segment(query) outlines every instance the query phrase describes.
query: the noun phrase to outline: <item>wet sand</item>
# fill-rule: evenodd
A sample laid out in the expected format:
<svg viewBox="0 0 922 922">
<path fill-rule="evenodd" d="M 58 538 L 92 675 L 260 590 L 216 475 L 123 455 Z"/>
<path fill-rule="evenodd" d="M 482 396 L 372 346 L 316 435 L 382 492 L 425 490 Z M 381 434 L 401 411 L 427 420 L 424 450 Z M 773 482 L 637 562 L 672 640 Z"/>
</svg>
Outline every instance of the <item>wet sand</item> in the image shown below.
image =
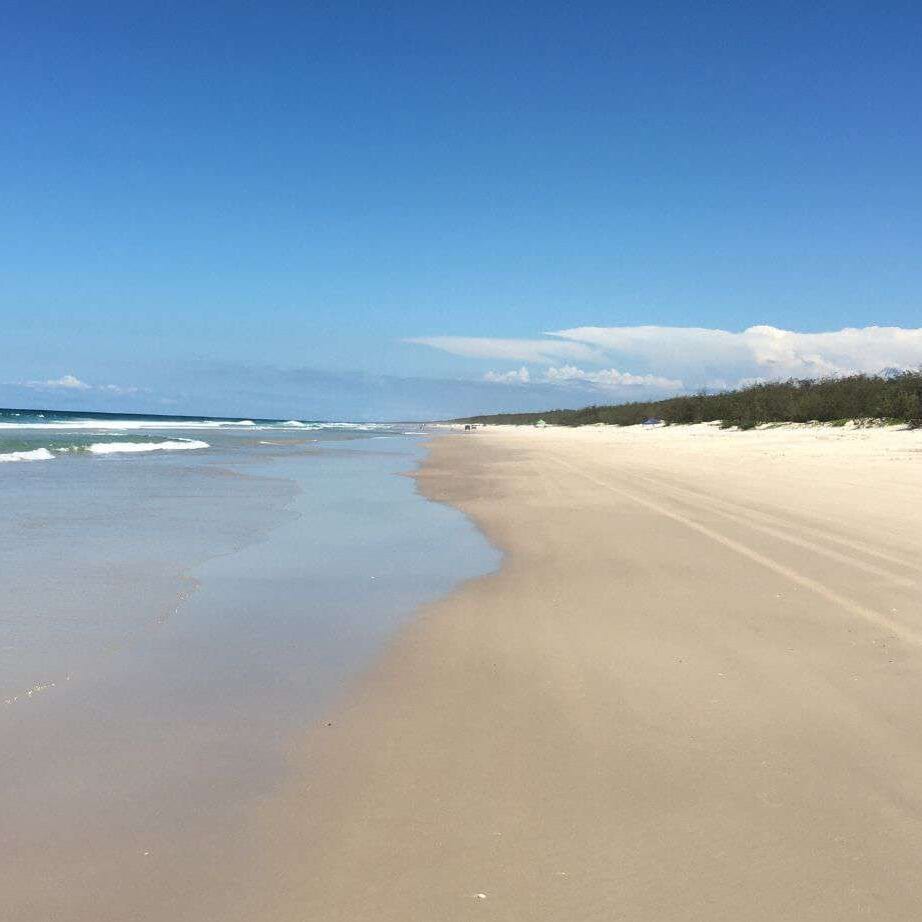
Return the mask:
<svg viewBox="0 0 922 922">
<path fill-rule="evenodd" d="M 248 819 L 284 779 L 290 746 L 367 667 L 395 631 L 422 602 L 444 596 L 460 579 L 494 569 L 498 557 L 468 520 L 454 509 L 422 501 L 405 475 L 425 453 L 414 437 L 325 440 L 318 451 L 301 451 L 299 435 L 266 449 L 257 434 L 211 437 L 214 447 L 199 461 L 134 456 L 122 463 L 70 457 L 6 473 L 8 528 L 0 551 L 5 593 L 0 596 L 0 909 L 1 922 L 213 922 L 228 919 L 227 898 L 247 877 L 266 844 Z M 2 690 L 24 675 L 30 684 L 50 673 L 45 689 L 5 699 Z M 74 670 L 66 680 L 52 670 L 59 662 Z M 61 643 L 49 643 L 44 630 L 58 627 Z"/>
<path fill-rule="evenodd" d="M 506 554 L 502 568 L 424 610 L 346 700 L 317 725 L 291 758 L 293 781 L 258 810 L 261 863 L 225 918 L 338 922 L 432 920 L 916 920 L 922 905 L 922 501 L 922 433 L 817 429 L 738 433 L 694 427 L 653 430 L 490 429 L 436 440 L 418 482 L 426 496 L 462 508 Z"/>
</svg>

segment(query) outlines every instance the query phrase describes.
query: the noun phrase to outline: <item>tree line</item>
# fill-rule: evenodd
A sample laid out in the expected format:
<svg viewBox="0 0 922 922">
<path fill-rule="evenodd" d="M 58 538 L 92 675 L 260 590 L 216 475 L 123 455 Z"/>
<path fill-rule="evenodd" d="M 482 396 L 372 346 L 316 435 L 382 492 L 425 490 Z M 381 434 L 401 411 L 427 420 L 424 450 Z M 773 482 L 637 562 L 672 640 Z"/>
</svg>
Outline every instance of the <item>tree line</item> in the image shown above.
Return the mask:
<svg viewBox="0 0 922 922">
<path fill-rule="evenodd" d="M 684 424 L 719 421 L 724 425 L 747 429 L 769 422 L 820 422 L 841 424 L 851 420 L 877 420 L 922 426 L 922 370 L 876 375 L 858 375 L 754 384 L 740 389 L 713 393 L 704 392 L 654 401 L 588 406 L 578 409 L 549 410 L 538 413 L 491 414 L 466 418 L 457 422 L 529 425 L 543 419 L 551 425 L 578 426 L 595 424 L 636 425 L 648 420 L 661 420 L 668 424 Z"/>
</svg>

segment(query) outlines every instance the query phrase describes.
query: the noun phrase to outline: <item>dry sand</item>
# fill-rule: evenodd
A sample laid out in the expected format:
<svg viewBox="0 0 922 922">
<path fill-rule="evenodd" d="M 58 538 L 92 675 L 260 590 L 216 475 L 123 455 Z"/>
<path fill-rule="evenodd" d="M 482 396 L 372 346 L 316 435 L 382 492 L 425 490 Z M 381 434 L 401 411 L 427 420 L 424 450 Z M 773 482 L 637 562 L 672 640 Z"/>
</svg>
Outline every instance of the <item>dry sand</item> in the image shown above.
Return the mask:
<svg viewBox="0 0 922 922">
<path fill-rule="evenodd" d="M 500 572 L 470 583 L 428 610 L 404 633 L 342 708 L 314 730 L 295 759 L 296 780 L 260 814 L 265 866 L 255 871 L 270 887 L 255 887 L 237 904 L 242 918 L 320 922 L 494 920 L 919 920 L 922 908 L 922 433 L 877 430 L 793 429 L 738 433 L 703 426 L 665 429 L 490 429 L 437 439 L 418 482 L 426 495 L 463 508 L 507 554 Z"/>
</svg>

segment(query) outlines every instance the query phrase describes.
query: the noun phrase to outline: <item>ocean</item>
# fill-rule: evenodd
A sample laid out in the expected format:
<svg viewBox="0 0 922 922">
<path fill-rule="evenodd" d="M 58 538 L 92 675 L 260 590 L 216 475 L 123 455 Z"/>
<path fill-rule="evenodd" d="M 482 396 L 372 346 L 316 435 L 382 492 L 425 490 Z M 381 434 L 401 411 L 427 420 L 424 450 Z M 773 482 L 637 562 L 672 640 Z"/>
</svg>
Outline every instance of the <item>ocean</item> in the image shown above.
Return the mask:
<svg viewBox="0 0 922 922">
<path fill-rule="evenodd" d="M 9 859 L 7 905 L 10 918 L 180 919 L 174 898 L 182 880 L 225 886 L 218 866 L 230 869 L 246 865 L 248 843 L 240 825 L 244 805 L 265 796 L 284 777 L 286 760 L 304 728 L 322 716 L 419 606 L 498 566 L 498 554 L 459 511 L 423 499 L 408 476 L 425 455 L 426 433 L 414 425 L 95 414 L 0 409 L 0 574 L 0 721 L 5 745 L 0 775 L 0 847 Z"/>
</svg>

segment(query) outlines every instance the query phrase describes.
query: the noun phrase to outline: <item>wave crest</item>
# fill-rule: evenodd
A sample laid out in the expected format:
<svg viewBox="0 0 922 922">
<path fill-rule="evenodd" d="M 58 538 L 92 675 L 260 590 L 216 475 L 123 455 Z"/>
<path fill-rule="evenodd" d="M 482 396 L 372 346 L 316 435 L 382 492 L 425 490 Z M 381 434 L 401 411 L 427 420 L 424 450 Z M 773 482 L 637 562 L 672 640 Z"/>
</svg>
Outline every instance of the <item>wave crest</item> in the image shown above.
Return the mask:
<svg viewBox="0 0 922 922">
<path fill-rule="evenodd" d="M 202 449 L 210 447 L 209 443 L 197 440 L 169 440 L 155 443 L 147 442 L 118 442 L 94 443 L 88 446 L 86 450 L 94 454 L 133 453 L 148 452 L 161 450 L 165 451 L 188 450 Z"/>
<path fill-rule="evenodd" d="M 0 463 L 6 462 L 29 461 L 38 461 L 51 460 L 55 457 L 47 448 L 39 448 L 34 450 L 24 451 L 17 451 L 0 454 Z"/>
</svg>

